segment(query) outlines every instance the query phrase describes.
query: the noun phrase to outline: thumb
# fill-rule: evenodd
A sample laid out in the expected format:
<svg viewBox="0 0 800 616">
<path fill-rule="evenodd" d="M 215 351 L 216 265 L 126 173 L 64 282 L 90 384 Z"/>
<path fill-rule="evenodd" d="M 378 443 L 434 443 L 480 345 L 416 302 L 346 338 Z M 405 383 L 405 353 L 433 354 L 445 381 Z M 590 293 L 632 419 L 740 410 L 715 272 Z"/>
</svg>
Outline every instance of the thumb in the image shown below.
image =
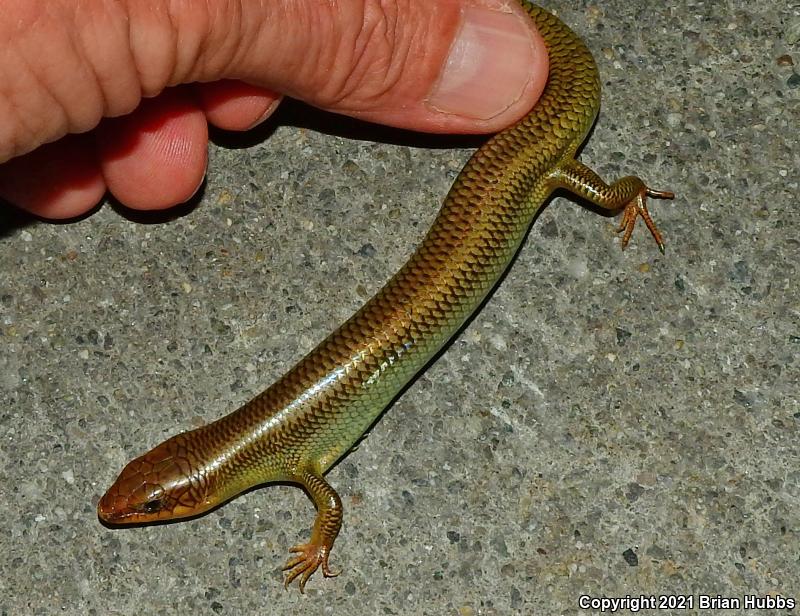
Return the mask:
<svg viewBox="0 0 800 616">
<path fill-rule="evenodd" d="M 324 2 L 317 0 L 294 0 L 279 2 L 253 2 L 241 4 L 240 48 L 223 59 L 216 44 L 207 48 L 209 66 L 215 66 L 221 76 L 241 79 L 294 97 L 327 110 L 398 127 L 434 132 L 491 132 L 505 127 L 529 111 L 540 94 L 547 76 L 547 51 L 531 20 L 518 3 L 501 0 L 347 0 Z"/>
<path fill-rule="evenodd" d="M 223 78 L 238 79 L 298 98 L 318 107 L 359 118 L 410 129 L 437 132 L 490 132 L 503 128 L 527 112 L 539 96 L 547 74 L 547 52 L 529 17 L 518 3 L 501 0 L 277 0 L 264 2 L 218 0 L 214 2 L 174 2 L 169 27 L 156 26 L 148 2 L 128 4 L 131 11 L 143 10 L 142 16 L 133 15 L 131 22 L 140 24 L 139 35 L 134 30 L 134 54 L 146 93 L 155 94 L 165 86 L 194 81 L 211 81 Z M 180 45 L 170 56 L 162 51 L 173 49 L 158 38 L 159 29 Z"/>
<path fill-rule="evenodd" d="M 102 117 L 128 114 L 146 97 L 154 97 L 169 86 L 229 78 L 240 79 L 338 113 L 404 128 L 433 132 L 493 132 L 510 124 L 532 108 L 547 78 L 547 55 L 543 42 L 519 3 L 509 0 L 211 0 L 127 0 L 121 3 L 104 0 L 5 0 L 9 10 L 0 10 L 0 40 L 5 41 L 0 63 L 0 149 L 0 163 L 68 133 L 84 132 L 96 127 Z"/>
</svg>

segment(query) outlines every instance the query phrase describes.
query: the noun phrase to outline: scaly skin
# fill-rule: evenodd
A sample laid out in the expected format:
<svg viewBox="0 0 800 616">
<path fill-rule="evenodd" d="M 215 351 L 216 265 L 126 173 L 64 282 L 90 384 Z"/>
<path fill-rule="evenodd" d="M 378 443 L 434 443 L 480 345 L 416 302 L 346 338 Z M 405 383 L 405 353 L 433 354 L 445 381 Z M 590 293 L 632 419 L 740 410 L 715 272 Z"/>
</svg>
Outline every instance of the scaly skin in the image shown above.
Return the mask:
<svg viewBox="0 0 800 616">
<path fill-rule="evenodd" d="M 454 182 L 433 225 L 410 260 L 372 299 L 271 387 L 239 409 L 209 425 L 173 437 L 128 464 L 98 504 L 98 517 L 110 524 L 146 523 L 198 515 L 254 486 L 275 481 L 292 481 L 305 487 L 319 510 L 309 542 L 291 549 L 297 554 L 287 564 L 286 584 L 299 577 L 300 590 L 319 567 L 329 577 L 328 557 L 342 522 L 341 500 L 322 475 L 363 436 L 387 405 L 459 329 L 495 285 L 517 251 L 532 220 L 555 188 L 565 188 L 610 211 L 623 210 L 623 248 L 639 216 L 643 217 L 662 250 L 664 245 L 646 210 L 645 196 L 671 197 L 671 193 L 651 191 L 636 177 L 626 177 L 609 186 L 573 157 L 596 118 L 600 102 L 600 85 L 594 60 L 582 41 L 555 17 L 541 8 L 522 2 L 545 40 L 550 56 L 549 81 L 537 106 L 523 120 L 492 138 L 474 154 Z"/>
</svg>

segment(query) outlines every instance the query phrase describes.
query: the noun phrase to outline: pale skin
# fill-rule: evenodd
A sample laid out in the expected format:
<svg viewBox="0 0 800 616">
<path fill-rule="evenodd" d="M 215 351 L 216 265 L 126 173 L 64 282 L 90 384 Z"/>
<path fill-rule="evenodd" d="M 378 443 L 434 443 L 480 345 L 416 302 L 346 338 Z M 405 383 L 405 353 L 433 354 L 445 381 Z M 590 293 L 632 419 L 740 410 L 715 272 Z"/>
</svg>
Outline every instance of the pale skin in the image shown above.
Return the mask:
<svg viewBox="0 0 800 616">
<path fill-rule="evenodd" d="M 167 0 L 0 0 L 0 173 L 0 197 L 46 219 L 74 218 L 92 209 L 108 192 L 128 207 L 144 210 L 168 208 L 190 199 L 201 184 L 207 165 L 208 123 L 226 130 L 246 130 L 269 118 L 286 94 L 327 110 L 383 124 L 427 132 L 486 133 L 498 131 L 524 115 L 534 105 L 547 77 L 547 53 L 518 3 L 505 0 Z M 495 107 L 443 112 L 434 93 L 442 90 L 443 70 L 472 9 L 489 5 L 501 21 L 530 30 L 530 55 L 524 57 L 525 75 Z M 478 75 L 460 89 L 474 86 L 479 99 L 494 91 L 491 77 Z"/>
</svg>

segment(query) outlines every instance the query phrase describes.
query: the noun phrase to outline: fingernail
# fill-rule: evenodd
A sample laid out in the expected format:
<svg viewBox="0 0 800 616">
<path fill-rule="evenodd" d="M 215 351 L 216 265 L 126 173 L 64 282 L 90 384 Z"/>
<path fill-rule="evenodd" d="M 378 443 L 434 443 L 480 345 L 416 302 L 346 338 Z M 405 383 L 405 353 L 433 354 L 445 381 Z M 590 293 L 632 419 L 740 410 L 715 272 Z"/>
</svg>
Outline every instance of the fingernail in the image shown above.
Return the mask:
<svg viewBox="0 0 800 616">
<path fill-rule="evenodd" d="M 438 111 L 483 120 L 487 120 L 503 112 L 521 97 L 531 78 L 536 50 L 530 25 L 515 13 L 476 7 L 469 7 L 464 10 L 461 27 L 452 46 L 442 74 L 427 103 Z"/>
<path fill-rule="evenodd" d="M 283 99 L 282 95 L 275 94 L 276 98 L 275 99 L 260 116 L 260 117 L 244 129 L 245 131 L 250 130 L 260 125 L 274 113 L 277 109 Z"/>
</svg>

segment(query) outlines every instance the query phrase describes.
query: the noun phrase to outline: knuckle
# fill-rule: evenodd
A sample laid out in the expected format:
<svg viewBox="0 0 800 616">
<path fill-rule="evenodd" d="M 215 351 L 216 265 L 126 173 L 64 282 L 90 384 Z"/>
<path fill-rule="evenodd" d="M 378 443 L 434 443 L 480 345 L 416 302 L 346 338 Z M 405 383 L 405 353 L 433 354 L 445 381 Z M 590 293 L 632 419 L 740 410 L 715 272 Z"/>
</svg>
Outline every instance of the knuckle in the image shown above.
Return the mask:
<svg viewBox="0 0 800 616">
<path fill-rule="evenodd" d="M 369 109 L 379 102 L 398 85 L 404 74 L 414 35 L 409 22 L 399 19 L 399 9 L 397 0 L 364 0 L 360 20 L 351 21 L 358 25 L 340 36 L 330 57 L 334 63 L 328 72 L 328 78 L 319 93 L 320 101 L 324 106 L 354 110 Z"/>
</svg>

